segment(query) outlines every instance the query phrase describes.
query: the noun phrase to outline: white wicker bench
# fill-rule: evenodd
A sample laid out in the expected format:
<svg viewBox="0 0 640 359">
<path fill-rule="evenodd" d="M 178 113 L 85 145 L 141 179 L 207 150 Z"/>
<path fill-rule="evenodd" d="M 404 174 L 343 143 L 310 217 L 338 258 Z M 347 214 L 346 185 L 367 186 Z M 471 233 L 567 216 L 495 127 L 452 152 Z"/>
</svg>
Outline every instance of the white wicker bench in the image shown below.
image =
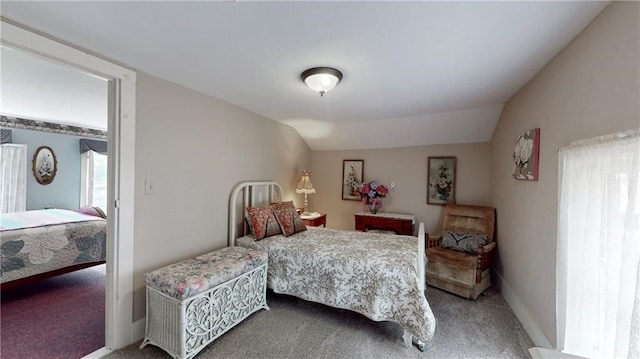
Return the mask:
<svg viewBox="0 0 640 359">
<path fill-rule="evenodd" d="M 145 274 L 146 288 L 146 334 L 140 348 L 150 344 L 160 347 L 175 358 L 190 359 L 210 343 L 254 312 L 263 308 L 269 310 L 266 301 L 266 278 L 268 258 L 266 252 L 239 247 L 229 247 L 167 266 Z"/>
</svg>

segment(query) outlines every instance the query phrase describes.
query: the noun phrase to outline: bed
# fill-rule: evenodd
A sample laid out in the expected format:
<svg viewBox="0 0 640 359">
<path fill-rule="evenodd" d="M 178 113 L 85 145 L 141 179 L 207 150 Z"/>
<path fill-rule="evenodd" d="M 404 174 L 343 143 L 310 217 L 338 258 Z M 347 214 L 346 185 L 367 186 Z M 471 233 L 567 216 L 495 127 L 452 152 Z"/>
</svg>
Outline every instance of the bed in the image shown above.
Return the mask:
<svg viewBox="0 0 640 359">
<path fill-rule="evenodd" d="M 1 239 L 0 252 L 1 263 L 0 278 L 0 289 L 6 289 L 38 280 L 104 263 L 106 259 L 106 219 L 63 209 L 47 209 L 22 212 L 0 214 L 0 235 Z"/>
<path fill-rule="evenodd" d="M 245 207 L 255 207 L 279 201 L 283 190 L 277 183 L 268 181 L 239 183 L 232 191 L 229 206 L 229 246 L 241 245 L 247 247 L 267 251 L 269 256 L 267 286 L 276 293 L 285 294 L 334 307 L 357 312 L 375 321 L 393 321 L 404 329 L 403 339 L 407 345 L 415 343 L 421 351 L 434 334 L 435 320 L 424 293 L 425 286 L 424 271 L 424 227 L 421 223 L 418 237 L 338 230 L 327 228 L 309 227 L 304 231 L 286 237 L 281 234 L 255 241 L 248 230 L 244 214 Z"/>
</svg>

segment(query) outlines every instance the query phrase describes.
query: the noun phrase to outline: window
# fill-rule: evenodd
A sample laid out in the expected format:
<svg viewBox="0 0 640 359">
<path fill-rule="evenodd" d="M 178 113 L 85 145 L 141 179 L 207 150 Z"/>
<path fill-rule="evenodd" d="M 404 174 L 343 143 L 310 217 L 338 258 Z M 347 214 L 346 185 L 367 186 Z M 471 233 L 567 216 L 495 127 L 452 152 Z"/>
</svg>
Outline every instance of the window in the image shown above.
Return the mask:
<svg viewBox="0 0 640 359">
<path fill-rule="evenodd" d="M 576 143 L 559 151 L 559 172 L 560 180 L 558 218 L 557 277 L 557 318 L 558 348 L 567 353 L 589 358 L 640 358 L 640 352 L 640 252 L 640 136 L 637 130 Z"/>
<path fill-rule="evenodd" d="M 87 151 L 82 154 L 82 169 L 81 192 L 81 206 L 95 206 L 100 207 L 103 211 L 107 212 L 107 167 L 108 165 L 107 156 L 93 151 Z"/>
</svg>

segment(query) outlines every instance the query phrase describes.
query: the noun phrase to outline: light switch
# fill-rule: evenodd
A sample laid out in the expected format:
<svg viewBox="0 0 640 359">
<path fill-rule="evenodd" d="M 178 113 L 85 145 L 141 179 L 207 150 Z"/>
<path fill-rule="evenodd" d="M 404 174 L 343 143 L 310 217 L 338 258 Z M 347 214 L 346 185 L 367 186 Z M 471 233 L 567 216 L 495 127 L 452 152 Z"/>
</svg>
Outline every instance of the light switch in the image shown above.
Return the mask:
<svg viewBox="0 0 640 359">
<path fill-rule="evenodd" d="M 145 195 L 152 195 L 156 194 L 156 187 L 155 180 L 151 179 L 145 179 Z"/>
</svg>

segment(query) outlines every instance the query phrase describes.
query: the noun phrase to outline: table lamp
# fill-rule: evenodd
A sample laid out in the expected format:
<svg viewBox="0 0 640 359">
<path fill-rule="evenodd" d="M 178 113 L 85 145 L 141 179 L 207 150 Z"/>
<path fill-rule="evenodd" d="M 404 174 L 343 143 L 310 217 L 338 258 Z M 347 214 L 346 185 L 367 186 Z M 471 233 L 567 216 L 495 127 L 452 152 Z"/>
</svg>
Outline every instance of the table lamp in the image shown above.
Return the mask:
<svg viewBox="0 0 640 359">
<path fill-rule="evenodd" d="M 316 192 L 310 180 L 310 171 L 304 170 L 302 172 L 302 177 L 300 181 L 296 187 L 296 193 L 300 194 L 304 194 L 304 215 L 308 215 L 310 213 L 307 211 L 308 205 L 308 194 L 313 194 Z"/>
</svg>

